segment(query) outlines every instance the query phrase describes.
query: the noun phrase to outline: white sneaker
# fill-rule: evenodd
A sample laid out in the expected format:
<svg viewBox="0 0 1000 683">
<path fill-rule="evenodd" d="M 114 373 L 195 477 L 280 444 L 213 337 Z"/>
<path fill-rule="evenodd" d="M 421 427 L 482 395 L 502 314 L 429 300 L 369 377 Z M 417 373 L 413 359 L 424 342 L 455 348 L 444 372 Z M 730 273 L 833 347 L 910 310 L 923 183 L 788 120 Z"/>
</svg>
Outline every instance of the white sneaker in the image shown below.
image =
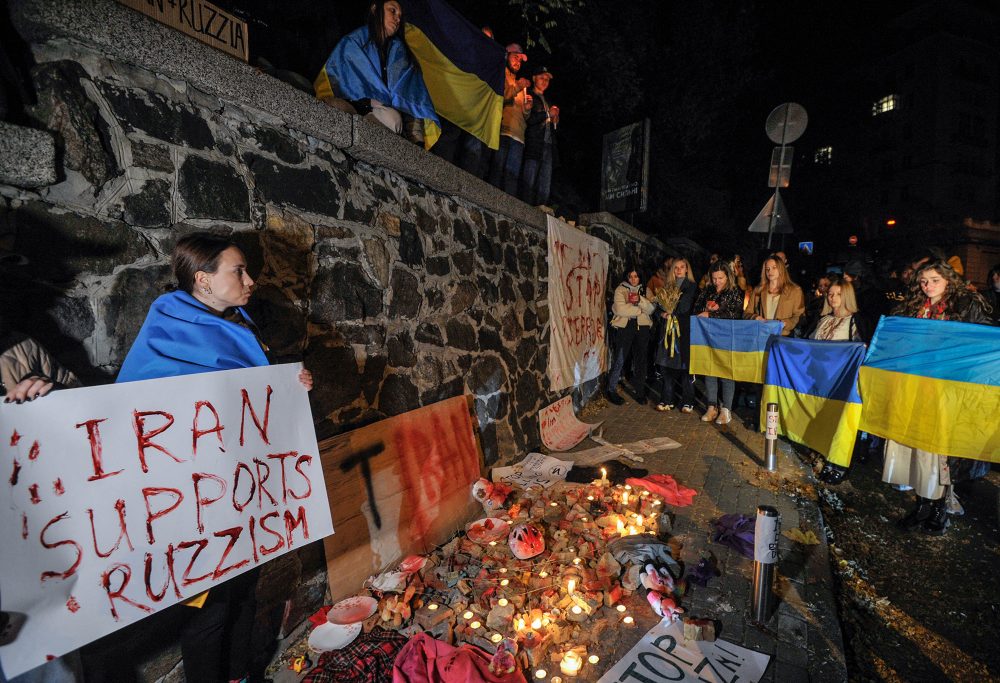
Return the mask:
<svg viewBox="0 0 1000 683">
<path fill-rule="evenodd" d="M 721 425 L 725 425 L 731 423 L 731 413 L 730 409 L 726 408 L 721 408 L 720 413 L 718 417 L 715 421 L 715 424 Z"/>
<path fill-rule="evenodd" d="M 713 405 L 710 405 L 707 410 L 705 414 L 700 419 L 705 422 L 711 422 L 719 415 L 719 411 L 717 407 Z"/>
</svg>

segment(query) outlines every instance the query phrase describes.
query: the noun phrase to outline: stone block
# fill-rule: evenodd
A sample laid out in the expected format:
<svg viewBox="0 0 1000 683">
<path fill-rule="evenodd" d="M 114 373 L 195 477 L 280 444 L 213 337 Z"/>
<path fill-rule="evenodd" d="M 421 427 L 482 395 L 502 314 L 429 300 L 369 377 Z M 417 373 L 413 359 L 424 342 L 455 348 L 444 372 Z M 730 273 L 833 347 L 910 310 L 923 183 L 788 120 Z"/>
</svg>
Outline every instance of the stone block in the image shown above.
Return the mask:
<svg viewBox="0 0 1000 683">
<path fill-rule="evenodd" d="M 489 395 L 497 391 L 506 384 L 506 372 L 503 366 L 495 356 L 489 355 L 484 355 L 475 361 L 467 378 L 469 387 L 476 396 L 484 396 Z"/>
<path fill-rule="evenodd" d="M 187 217 L 248 222 L 250 218 L 249 197 L 247 188 L 243 180 L 232 167 L 225 163 L 216 162 L 194 155 L 189 155 L 183 163 L 179 171 L 179 191 L 185 202 Z"/>
<path fill-rule="evenodd" d="M 155 265 L 147 267 L 131 267 L 123 269 L 116 274 L 113 286 L 108 294 L 100 303 L 105 324 L 106 342 L 98 345 L 105 350 L 106 356 L 98 359 L 98 364 L 118 366 L 123 360 L 138 333 L 153 300 L 163 293 L 166 285 L 173 280 L 172 271 L 168 265 Z"/>
<path fill-rule="evenodd" d="M 444 339 L 440 327 L 433 323 L 425 322 L 418 325 L 415 335 L 415 341 L 430 344 L 436 346 L 444 346 Z"/>
<path fill-rule="evenodd" d="M 130 229 L 120 221 L 109 222 L 64 211 L 55 211 L 49 206 L 40 202 L 28 202 L 10 212 L 9 219 L 15 231 L 13 251 L 26 257 L 31 263 L 39 279 L 52 282 L 66 281 L 81 273 L 108 275 L 119 265 L 133 263 L 142 257 L 150 254 L 151 248 L 139 232 Z"/>
<path fill-rule="evenodd" d="M 243 122 L 239 127 L 239 132 L 246 138 L 252 139 L 256 144 L 257 148 L 264 152 L 274 155 L 282 162 L 294 165 L 304 161 L 305 157 L 297 142 L 285 132 L 262 126 L 254 126 Z"/>
<path fill-rule="evenodd" d="M 363 270 L 355 263 L 340 262 L 330 265 L 320 265 L 312 284 L 312 297 L 310 318 L 318 322 L 348 320 L 358 320 L 379 316 L 383 311 L 382 290 L 370 283 Z"/>
<path fill-rule="evenodd" d="M 413 367 L 416 363 L 417 359 L 412 338 L 408 332 L 404 330 L 398 334 L 389 338 L 388 343 L 388 357 L 389 365 L 393 367 Z"/>
<path fill-rule="evenodd" d="M 43 127 L 57 135 L 57 147 L 61 153 L 63 162 L 67 168 L 77 171 L 95 188 L 99 188 L 110 179 L 120 173 L 117 161 L 113 155 L 108 128 L 96 105 L 86 94 L 83 83 L 91 80 L 80 64 L 66 59 L 36 66 L 32 70 L 37 101 L 30 109 L 29 115 Z"/>
<path fill-rule="evenodd" d="M 393 374 L 386 377 L 379 393 L 378 405 L 379 409 L 388 415 L 398 415 L 420 407 L 418 390 L 407 376 Z"/>
<path fill-rule="evenodd" d="M 470 310 L 477 302 L 479 298 L 479 291 L 477 286 L 473 283 L 468 281 L 462 280 L 455 285 L 450 295 L 451 311 L 454 314 L 459 314 Z"/>
<path fill-rule="evenodd" d="M 162 145 L 150 143 L 135 139 L 130 139 L 133 166 L 158 171 L 173 172 L 174 168 L 169 149 Z"/>
<path fill-rule="evenodd" d="M 333 345 L 333 340 L 321 336 L 311 339 L 305 355 L 305 362 L 308 368 L 323 368 L 322 381 L 317 381 L 310 395 L 313 412 L 317 417 L 330 415 L 336 410 L 352 404 L 361 394 L 361 382 L 354 352 L 350 347 Z"/>
<path fill-rule="evenodd" d="M 383 380 L 387 366 L 387 360 L 385 356 L 379 355 L 369 355 L 365 358 L 364 369 L 361 378 L 361 383 L 362 391 L 365 401 L 370 405 L 374 404 Z"/>
<path fill-rule="evenodd" d="M 420 235 L 415 225 L 405 222 L 400 224 L 399 251 L 399 255 L 400 261 L 409 266 L 416 266 L 424 263 L 424 252 Z"/>
<path fill-rule="evenodd" d="M 446 322 L 447 342 L 449 346 L 462 350 L 473 351 L 478 349 L 475 331 L 471 325 L 455 318 L 451 318 Z"/>
<path fill-rule="evenodd" d="M 418 279 L 412 274 L 400 268 L 394 268 L 390 284 L 390 300 L 389 315 L 391 319 L 406 318 L 416 318 L 419 312 L 422 299 Z"/>
<path fill-rule="evenodd" d="M 143 132 L 149 136 L 178 146 L 201 150 L 209 150 L 215 146 L 215 139 L 207 122 L 192 108 L 170 101 L 157 93 L 135 90 L 104 82 L 99 87 L 101 93 L 114 113 L 123 130 Z"/>
<path fill-rule="evenodd" d="M 381 240 L 373 239 L 364 239 L 363 246 L 367 261 L 375 275 L 376 278 L 383 287 L 389 287 L 390 261 L 390 257 L 385 245 Z"/>
<path fill-rule="evenodd" d="M 307 339 L 306 322 L 304 312 L 289 299 L 289 291 L 269 283 L 263 283 L 256 288 L 247 309 L 249 314 L 261 332 L 263 339 L 277 359 L 298 360 L 304 348 Z"/>
<path fill-rule="evenodd" d="M 340 188 L 336 180 L 328 173 L 319 167 L 293 168 L 278 164 L 268 158 L 253 154 L 247 154 L 246 161 L 254 177 L 256 188 L 265 201 L 277 204 L 292 206 L 308 212 L 334 217 L 338 216 L 342 205 Z"/>
<path fill-rule="evenodd" d="M 141 227 L 166 227 L 172 223 L 171 208 L 171 190 L 169 181 L 159 179 L 152 179 L 145 182 L 138 193 L 123 198 L 123 219 L 130 225 Z"/>
<path fill-rule="evenodd" d="M 272 284 L 285 290 L 294 300 L 303 300 L 308 298 L 310 291 L 310 285 L 317 269 L 317 260 L 314 252 L 315 242 L 313 226 L 291 211 L 283 211 L 269 205 L 266 211 L 266 229 L 260 234 L 260 238 L 264 260 L 264 267 L 258 278 L 259 283 Z"/>
<path fill-rule="evenodd" d="M 55 183 L 57 179 L 56 154 L 55 138 L 49 133 L 0 121 L 0 182 L 23 188 L 37 188 Z"/>
</svg>

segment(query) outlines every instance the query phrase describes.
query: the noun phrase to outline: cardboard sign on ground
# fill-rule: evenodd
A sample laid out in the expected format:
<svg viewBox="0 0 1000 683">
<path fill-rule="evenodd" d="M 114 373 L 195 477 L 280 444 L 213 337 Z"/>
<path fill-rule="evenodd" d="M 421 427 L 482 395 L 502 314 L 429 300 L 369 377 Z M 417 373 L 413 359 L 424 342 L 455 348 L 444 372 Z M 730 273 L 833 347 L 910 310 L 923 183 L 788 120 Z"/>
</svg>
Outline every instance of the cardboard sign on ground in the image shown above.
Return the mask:
<svg viewBox="0 0 1000 683">
<path fill-rule="evenodd" d="M 483 510 L 471 496 L 471 486 L 481 475 L 483 460 L 470 415 L 470 397 L 460 396 L 399 415 L 321 442 L 320 449 L 337 534 L 325 543 L 329 582 L 333 600 L 359 592 L 365 580 L 410 554 L 424 554 L 445 541 Z"/>
<path fill-rule="evenodd" d="M 589 424 L 581 422 L 575 415 L 571 395 L 568 395 L 543 408 L 539 413 L 540 432 L 543 444 L 551 451 L 558 452 L 567 451 L 574 447 L 603 423 Z"/>
</svg>

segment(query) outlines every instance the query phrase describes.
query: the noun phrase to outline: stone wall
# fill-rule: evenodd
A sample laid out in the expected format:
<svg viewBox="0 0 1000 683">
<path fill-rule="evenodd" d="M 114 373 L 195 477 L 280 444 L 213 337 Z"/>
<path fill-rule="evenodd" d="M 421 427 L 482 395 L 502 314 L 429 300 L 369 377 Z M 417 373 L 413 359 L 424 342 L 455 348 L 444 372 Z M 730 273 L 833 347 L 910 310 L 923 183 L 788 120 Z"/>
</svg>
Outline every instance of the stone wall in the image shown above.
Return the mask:
<svg viewBox="0 0 1000 683">
<path fill-rule="evenodd" d="M 487 462 L 516 457 L 539 445 L 536 410 L 559 397 L 548 390 L 544 374 L 548 351 L 544 215 L 375 126 L 322 105 L 295 90 L 112 2 L 38 2 L 11 2 L 15 23 L 34 53 L 32 121 L 55 139 L 55 183 L 19 182 L 5 174 L 0 188 L 0 245 L 27 259 L 27 264 L 5 264 L 4 311 L 91 383 L 112 380 L 152 301 L 170 280 L 169 254 L 178 236 L 203 228 L 231 235 L 245 252 L 258 284 L 250 310 L 277 357 L 304 361 L 317 378 L 311 398 L 319 436 L 330 435 L 459 394 L 473 394 Z M 274 585 L 298 586 L 284 628 L 296 624 L 322 599 L 321 550 L 316 544 L 299 555 L 266 566 Z M 591 232 L 612 243 L 612 278 L 617 278 L 624 260 L 656 261 L 661 246 L 605 214 L 587 217 Z M 288 597 L 287 591 L 264 600 L 267 610 Z M 585 402 L 595 385 L 577 390 L 577 402 Z"/>
</svg>

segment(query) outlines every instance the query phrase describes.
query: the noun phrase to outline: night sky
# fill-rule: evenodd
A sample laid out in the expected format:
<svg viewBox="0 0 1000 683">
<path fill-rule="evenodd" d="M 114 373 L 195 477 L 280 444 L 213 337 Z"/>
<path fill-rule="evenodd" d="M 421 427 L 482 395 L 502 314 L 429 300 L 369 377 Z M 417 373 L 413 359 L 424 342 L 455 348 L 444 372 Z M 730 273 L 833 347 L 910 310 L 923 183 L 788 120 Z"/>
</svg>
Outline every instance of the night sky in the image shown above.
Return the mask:
<svg viewBox="0 0 1000 683">
<path fill-rule="evenodd" d="M 764 120 L 774 107 L 789 100 L 803 104 L 810 115 L 809 129 L 796 144 L 796 161 L 786 198 L 796 230 L 788 245 L 829 229 L 823 222 L 835 208 L 823 205 L 822 194 L 802 189 L 812 181 L 808 162 L 816 148 L 849 137 L 867 106 L 871 65 L 893 50 L 894 39 L 887 30 L 887 22 L 918 3 L 897 1 L 800 3 L 788 0 L 733 3 L 721 0 L 682 3 L 657 0 L 585 0 L 575 14 L 555 13 L 556 27 L 544 30 L 552 53 L 537 45 L 528 47 L 529 67 L 547 66 L 556 74 L 548 93 L 562 111 L 559 138 L 561 165 L 556 174 L 555 205 L 568 216 L 599 209 L 601 138 L 605 132 L 646 117 L 652 120 L 650 208 L 646 214 L 621 216 L 647 232 L 663 237 L 680 236 L 696 240 L 710 250 L 724 247 L 757 250 L 761 239 L 745 230 L 771 194 L 766 182 L 772 144 L 764 133 Z M 217 3 L 238 12 L 251 23 L 251 53 L 312 80 L 339 37 L 362 23 L 367 2 L 320 3 L 232 0 Z M 477 26 L 489 24 L 501 44 L 517 41 L 527 46 L 523 22 L 506 0 L 453 0 L 452 4 Z M 968 4 L 996 13 L 995 2 L 973 1 Z"/>
</svg>

